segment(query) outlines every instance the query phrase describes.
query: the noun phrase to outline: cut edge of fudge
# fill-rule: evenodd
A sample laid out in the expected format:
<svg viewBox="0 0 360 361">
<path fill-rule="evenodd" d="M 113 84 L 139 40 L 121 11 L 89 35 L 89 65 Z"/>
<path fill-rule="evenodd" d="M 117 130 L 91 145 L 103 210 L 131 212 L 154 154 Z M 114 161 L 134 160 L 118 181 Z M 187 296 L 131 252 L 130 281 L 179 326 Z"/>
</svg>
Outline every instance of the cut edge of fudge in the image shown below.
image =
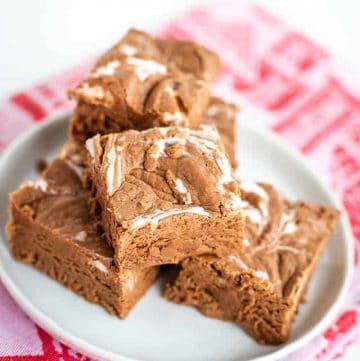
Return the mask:
<svg viewBox="0 0 360 361">
<path fill-rule="evenodd" d="M 78 162 L 81 158 L 78 154 L 73 153 L 73 149 L 81 149 L 79 145 L 68 143 L 60 152 L 65 158 L 58 158 L 53 161 L 45 172 L 40 180 L 33 182 L 25 182 L 17 191 L 10 193 L 10 206 L 9 211 L 11 219 L 6 228 L 9 238 L 9 247 L 11 252 L 16 259 L 32 266 L 56 280 L 64 286 L 92 303 L 99 304 L 109 312 L 121 318 L 125 318 L 131 309 L 153 283 L 158 273 L 158 267 L 140 270 L 118 270 L 113 261 L 113 250 L 94 226 L 95 221 L 88 210 L 88 193 L 83 190 L 79 174 L 81 167 Z"/>
<path fill-rule="evenodd" d="M 188 256 L 207 253 L 228 254 L 235 251 L 239 247 L 244 218 L 241 210 L 242 204 L 238 185 L 233 176 L 231 167 L 221 143 L 219 134 L 214 126 L 202 125 L 197 130 L 178 127 L 155 128 L 144 131 L 130 131 L 91 138 L 85 143 L 89 153 L 89 186 L 99 206 L 98 212 L 108 240 L 115 250 L 117 265 L 129 268 L 140 266 L 170 263 L 177 263 Z"/>
<path fill-rule="evenodd" d="M 218 130 L 225 149 L 227 155 L 233 168 L 236 169 L 238 164 L 236 157 L 237 140 L 236 137 L 237 116 L 239 111 L 239 107 L 236 104 L 227 102 L 220 98 L 216 97 L 211 97 L 208 105 L 205 111 L 203 119 L 201 123 L 204 124 L 211 124 L 215 125 Z"/>
<path fill-rule="evenodd" d="M 177 278 L 165 287 L 164 296 L 171 301 L 196 307 L 207 316 L 234 321 L 247 331 L 255 340 L 261 343 L 276 344 L 288 341 L 292 323 L 300 304 L 304 297 L 314 269 L 326 245 L 328 238 L 334 231 L 339 212 L 333 208 L 302 202 L 290 202 L 279 195 L 274 188 L 266 184 L 242 183 L 243 198 L 247 205 L 247 223 L 244 240 L 247 244 L 245 251 L 239 256 L 220 259 L 214 256 L 206 255 L 187 259 L 182 262 L 182 268 Z M 261 225 L 261 220 L 266 215 L 271 220 Z M 269 203 L 266 208 L 264 203 L 267 198 Z"/>
<path fill-rule="evenodd" d="M 198 125 L 208 102 L 209 94 L 209 86 L 220 69 L 220 59 L 211 51 L 200 45 L 188 41 L 155 39 L 145 33 L 131 29 L 118 43 L 100 58 L 91 72 L 76 88 L 68 91 L 68 96 L 78 102 L 70 121 L 69 134 L 73 139 L 82 141 L 98 133 L 105 133 L 117 132 L 129 129 L 145 129 L 156 126 L 180 125 L 185 126 Z"/>
</svg>

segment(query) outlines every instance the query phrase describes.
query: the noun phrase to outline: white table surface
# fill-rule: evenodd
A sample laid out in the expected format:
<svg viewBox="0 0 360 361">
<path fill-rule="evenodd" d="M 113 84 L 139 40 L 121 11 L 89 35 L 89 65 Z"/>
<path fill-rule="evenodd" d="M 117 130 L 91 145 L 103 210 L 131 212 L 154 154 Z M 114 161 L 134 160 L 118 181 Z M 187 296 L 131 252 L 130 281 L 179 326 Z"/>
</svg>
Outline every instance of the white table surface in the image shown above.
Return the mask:
<svg viewBox="0 0 360 361">
<path fill-rule="evenodd" d="M 209 2 L 205 0 L 101 0 L 63 0 L 59 1 L 41 0 L 0 0 L 0 99 L 17 90 L 27 87 L 33 83 L 82 61 L 108 47 L 130 26 L 146 29 L 154 28 L 171 17 L 192 5 Z M 360 73 L 360 23 L 359 19 L 360 9 L 360 1 L 356 0 L 258 0 L 256 1 L 301 31 L 309 35 L 335 55 L 340 62 L 347 64 Z M 349 348 L 342 360 L 360 360 L 360 342 Z"/>
</svg>

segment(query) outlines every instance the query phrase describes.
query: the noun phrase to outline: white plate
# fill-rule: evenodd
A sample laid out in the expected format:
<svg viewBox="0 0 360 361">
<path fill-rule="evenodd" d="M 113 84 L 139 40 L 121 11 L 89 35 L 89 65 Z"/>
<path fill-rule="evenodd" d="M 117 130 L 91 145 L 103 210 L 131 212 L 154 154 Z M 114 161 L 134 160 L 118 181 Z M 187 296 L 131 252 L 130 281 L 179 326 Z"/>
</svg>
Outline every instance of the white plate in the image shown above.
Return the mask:
<svg viewBox="0 0 360 361">
<path fill-rule="evenodd" d="M 109 315 L 100 307 L 89 303 L 64 288 L 56 282 L 30 267 L 14 261 L 8 251 L 3 227 L 7 218 L 8 192 L 15 189 L 22 181 L 37 176 L 34 170 L 36 161 L 45 155 L 50 159 L 56 150 L 66 140 L 66 115 L 49 120 L 22 136 L 7 149 L 0 162 L 0 212 L 1 216 L 0 271 L 1 278 L 10 293 L 24 311 L 42 327 L 62 342 L 89 356 L 109 360 L 176 361 L 185 360 L 227 361 L 254 360 L 275 360 L 297 349 L 321 331 L 334 317 L 349 282 L 352 259 L 353 245 L 348 220 L 344 214 L 339 224 L 337 234 L 331 238 L 314 276 L 307 297 L 308 301 L 301 306 L 299 314 L 293 327 L 291 339 L 288 343 L 278 346 L 259 346 L 235 325 L 205 317 L 191 307 L 174 305 L 161 297 L 161 290 L 164 280 L 158 281 L 124 321 Z M 238 128 L 241 141 L 240 152 L 242 174 L 247 178 L 256 179 L 273 183 L 291 197 L 340 206 L 315 174 L 296 152 L 272 134 L 243 124 Z"/>
</svg>

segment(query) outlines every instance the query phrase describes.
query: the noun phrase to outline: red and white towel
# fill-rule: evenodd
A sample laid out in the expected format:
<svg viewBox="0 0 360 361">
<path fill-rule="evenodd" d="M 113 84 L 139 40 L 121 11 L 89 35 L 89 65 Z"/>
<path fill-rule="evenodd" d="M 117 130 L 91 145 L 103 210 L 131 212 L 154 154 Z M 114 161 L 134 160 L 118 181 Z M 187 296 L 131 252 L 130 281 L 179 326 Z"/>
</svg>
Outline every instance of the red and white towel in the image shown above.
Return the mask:
<svg viewBox="0 0 360 361">
<path fill-rule="evenodd" d="M 158 33 L 163 36 L 193 39 L 213 49 L 221 55 L 224 66 L 214 91 L 227 96 L 241 104 L 242 116 L 257 114 L 251 120 L 278 133 L 302 151 L 311 163 L 318 168 L 342 200 L 349 214 L 356 241 L 354 252 L 355 263 L 354 281 L 340 312 L 333 324 L 322 334 L 286 359 L 293 361 L 312 360 L 331 360 L 340 356 L 348 345 L 359 339 L 360 331 L 360 284 L 355 280 L 360 278 L 359 258 L 360 230 L 360 84 L 355 82 L 353 73 L 345 70 L 323 49 L 300 33 L 293 30 L 261 8 L 242 1 L 218 1 L 216 6 L 194 8 L 160 29 Z M 64 90 L 77 84 L 93 63 L 89 61 L 22 92 L 13 95 L 0 103 L 0 152 L 20 133 L 57 111 L 70 108 Z M 87 358 L 73 351 L 52 338 L 31 321 L 16 305 L 0 282 L 0 360 L 38 361 L 47 360 L 86 360 Z"/>
</svg>

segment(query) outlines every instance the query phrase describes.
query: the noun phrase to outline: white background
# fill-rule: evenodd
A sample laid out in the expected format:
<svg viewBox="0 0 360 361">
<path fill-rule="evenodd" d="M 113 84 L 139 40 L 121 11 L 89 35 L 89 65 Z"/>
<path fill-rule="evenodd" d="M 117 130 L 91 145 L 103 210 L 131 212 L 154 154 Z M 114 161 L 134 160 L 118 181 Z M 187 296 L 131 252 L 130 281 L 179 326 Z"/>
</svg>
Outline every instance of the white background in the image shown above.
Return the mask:
<svg viewBox="0 0 360 361">
<path fill-rule="evenodd" d="M 156 28 L 160 24 L 190 6 L 199 3 L 210 2 L 205 0 L 5 0 L 0 0 L 0 99 L 14 91 L 28 86 L 32 83 L 82 61 L 108 47 L 131 25 L 146 29 Z M 359 19 L 360 9 L 360 0 L 257 0 L 262 4 L 294 26 L 309 34 L 331 51 L 342 61 L 354 67 L 360 68 L 360 23 Z"/>
<path fill-rule="evenodd" d="M 17 90 L 26 87 L 35 82 L 84 60 L 110 46 L 131 25 L 147 30 L 156 28 L 160 24 L 192 5 L 209 2 L 205 0 L 66 0 L 57 1 L 52 0 L 0 0 L 0 99 Z M 356 0 L 256 0 L 261 4 L 293 26 L 312 37 L 336 56 L 339 61 L 348 65 L 360 73 L 360 1 Z M 360 344 L 350 347 L 343 360 L 353 360 L 360 359 Z"/>
</svg>

